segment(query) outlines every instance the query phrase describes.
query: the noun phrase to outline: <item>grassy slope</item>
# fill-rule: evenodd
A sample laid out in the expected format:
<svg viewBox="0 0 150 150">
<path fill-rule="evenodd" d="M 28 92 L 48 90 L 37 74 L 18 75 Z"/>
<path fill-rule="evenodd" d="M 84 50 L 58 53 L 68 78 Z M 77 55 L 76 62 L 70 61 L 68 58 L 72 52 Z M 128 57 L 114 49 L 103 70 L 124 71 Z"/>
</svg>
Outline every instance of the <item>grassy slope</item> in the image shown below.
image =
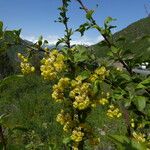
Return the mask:
<svg viewBox="0 0 150 150">
<path fill-rule="evenodd" d="M 130 25 L 126 28 L 114 34 L 113 37 L 114 39 L 118 39 L 120 37 L 125 37 L 126 39 L 126 43 L 125 41 L 124 47 L 125 49 L 128 48 L 134 53 L 136 53 L 138 55 L 144 55 L 145 59 L 149 59 L 150 53 L 150 41 L 146 39 L 144 40 L 142 40 L 142 37 L 148 35 L 150 35 L 150 27 L 149 29 L 150 23 L 150 17 L 149 17 L 142 19 Z M 105 57 L 109 49 L 105 47 L 101 47 L 100 44 L 101 43 L 99 43 L 89 47 L 92 48 L 99 57 Z"/>
<path fill-rule="evenodd" d="M 34 144 L 38 145 L 40 143 L 45 143 L 43 150 L 47 150 L 47 146 L 50 144 L 55 143 L 57 149 L 62 149 L 62 128 L 55 120 L 56 116 L 60 110 L 59 104 L 54 104 L 50 96 L 51 87 L 50 84 L 44 81 L 38 76 L 34 75 L 28 77 L 16 76 L 11 76 L 6 78 L 0 82 L 0 93 L 1 91 L 0 100 L 0 114 L 8 114 L 4 122 L 4 126 L 10 129 L 17 127 L 26 129 L 25 132 L 15 130 L 9 133 L 8 142 L 10 144 L 18 144 L 18 148 L 14 148 L 19 150 L 20 148 L 21 145 L 23 150 L 25 145 L 30 144 L 31 140 L 32 140 Z M 92 113 L 89 117 L 88 120 L 92 126 L 95 126 L 97 131 L 101 128 L 107 134 L 111 134 L 116 132 L 118 129 L 121 134 L 125 131 L 125 127 L 122 120 L 111 120 L 107 118 L 105 114 L 100 111 L 104 108 L 99 107 L 94 109 Z M 101 138 L 101 145 L 98 147 L 106 149 L 113 143 L 108 142 L 106 137 L 99 134 Z M 33 139 L 30 138 L 33 131 L 35 131 L 35 138 Z"/>
</svg>

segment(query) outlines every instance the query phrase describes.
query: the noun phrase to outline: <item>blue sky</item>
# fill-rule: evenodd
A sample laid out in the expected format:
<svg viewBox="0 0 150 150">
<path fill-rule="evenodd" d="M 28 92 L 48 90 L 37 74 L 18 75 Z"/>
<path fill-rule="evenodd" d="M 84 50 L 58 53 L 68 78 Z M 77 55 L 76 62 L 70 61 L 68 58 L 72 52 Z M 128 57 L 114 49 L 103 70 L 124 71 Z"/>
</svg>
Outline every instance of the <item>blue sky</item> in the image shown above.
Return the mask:
<svg viewBox="0 0 150 150">
<path fill-rule="evenodd" d="M 42 35 L 52 43 L 55 43 L 59 37 L 63 36 L 64 30 L 62 25 L 53 21 L 57 19 L 59 13 L 57 9 L 61 4 L 61 0 L 0 0 L 0 18 L 8 29 L 17 29 L 22 28 L 21 36 L 29 40 L 35 41 L 38 37 L 38 36 Z M 127 26 L 133 22 L 145 17 L 146 17 L 146 13 L 144 8 L 144 4 L 150 4 L 150 0 L 82 0 L 89 8 L 96 10 L 94 17 L 101 26 L 104 20 L 108 16 L 118 19 L 113 24 L 117 25 L 117 28 L 112 32 L 118 31 L 122 29 Z M 82 11 L 78 9 L 79 5 L 76 0 L 72 0 L 69 11 L 70 21 L 69 26 L 75 29 L 81 24 L 85 21 L 85 15 Z M 91 30 L 86 33 L 84 37 L 80 38 L 80 34 L 76 33 L 73 37 L 73 42 L 75 43 L 92 44 L 98 42 L 101 38 L 97 31 Z M 100 4 L 98 8 L 96 8 L 96 4 Z"/>
</svg>

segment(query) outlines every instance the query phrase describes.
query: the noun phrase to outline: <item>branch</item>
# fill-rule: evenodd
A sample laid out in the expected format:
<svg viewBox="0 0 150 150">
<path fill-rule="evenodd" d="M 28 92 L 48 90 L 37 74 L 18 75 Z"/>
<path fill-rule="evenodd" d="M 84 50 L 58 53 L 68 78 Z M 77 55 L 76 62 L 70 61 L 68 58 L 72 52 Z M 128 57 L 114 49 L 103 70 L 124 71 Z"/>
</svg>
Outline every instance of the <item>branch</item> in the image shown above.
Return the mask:
<svg viewBox="0 0 150 150">
<path fill-rule="evenodd" d="M 131 76 L 133 74 L 132 69 L 131 70 L 129 66 L 128 68 L 128 66 L 125 62 L 125 61 L 119 59 L 119 61 L 123 66 L 129 73 Z M 99 33 L 100 32 L 104 39 L 107 43 L 109 48 L 113 45 L 115 46 L 115 45 L 111 43 L 106 35 L 102 34 L 100 30 L 98 28 Z M 82 0 L 76 0 L 81 6 L 83 10 L 87 13 L 89 12 L 89 9 L 83 4 Z M 99 27 L 95 20 L 94 21 L 93 17 L 91 17 L 91 21 L 93 24 L 94 25 L 95 25 Z"/>
<path fill-rule="evenodd" d="M 65 19 L 64 24 L 66 31 L 67 35 L 67 39 L 66 43 L 68 48 L 70 49 L 71 48 L 70 39 L 69 31 L 67 30 L 69 30 L 67 22 L 67 15 L 65 10 L 64 13 L 64 21 Z M 66 4 L 65 6 L 66 1 L 64 0 L 62 0 L 63 6 L 65 8 L 66 8 Z"/>
<path fill-rule="evenodd" d="M 6 144 L 3 132 L 2 126 L 0 124 L 0 139 L 1 141 L 0 142 L 2 143 L 3 147 L 4 150 L 6 150 Z"/>
</svg>

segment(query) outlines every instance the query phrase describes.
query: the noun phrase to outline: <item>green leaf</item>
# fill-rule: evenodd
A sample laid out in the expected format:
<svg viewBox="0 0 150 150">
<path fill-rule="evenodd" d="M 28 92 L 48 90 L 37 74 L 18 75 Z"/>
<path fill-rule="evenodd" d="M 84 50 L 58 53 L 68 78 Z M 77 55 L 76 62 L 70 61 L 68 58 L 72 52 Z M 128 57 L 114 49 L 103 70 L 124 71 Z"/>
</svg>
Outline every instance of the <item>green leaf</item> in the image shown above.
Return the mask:
<svg viewBox="0 0 150 150">
<path fill-rule="evenodd" d="M 42 41 L 40 39 L 38 42 L 39 46 L 43 45 L 42 44 Z"/>
<path fill-rule="evenodd" d="M 62 43 L 66 42 L 65 41 L 64 38 L 58 39 L 58 42 L 56 43 L 56 47 Z"/>
<path fill-rule="evenodd" d="M 0 21 L 0 33 L 3 29 L 3 23 L 4 22 Z"/>
<path fill-rule="evenodd" d="M 126 150 L 130 147 L 128 147 L 129 140 L 126 136 L 120 135 L 109 135 L 108 137 L 110 138 L 117 147 L 118 150 Z"/>
<path fill-rule="evenodd" d="M 112 18 L 112 17 L 107 17 L 104 22 L 105 25 L 107 25 L 111 22 L 117 20 Z"/>
<path fill-rule="evenodd" d="M 19 130 L 25 132 L 29 131 L 28 130 L 27 128 L 20 126 L 14 126 L 16 127 L 12 128 L 12 130 Z"/>
<path fill-rule="evenodd" d="M 133 139 L 131 141 L 131 148 L 134 150 L 147 150 L 147 148 L 145 144 L 144 143 L 140 143 L 137 141 Z"/>
<path fill-rule="evenodd" d="M 80 32 L 81 36 L 83 36 L 85 31 L 89 29 L 90 28 L 90 24 L 87 22 L 81 25 L 80 26 L 76 31 Z"/>
<path fill-rule="evenodd" d="M 148 77 L 148 78 L 141 82 L 137 85 L 136 89 L 145 89 L 150 87 L 150 77 Z"/>
<path fill-rule="evenodd" d="M 134 98 L 134 102 L 136 106 L 139 111 L 143 111 L 144 107 L 145 109 L 146 103 L 147 98 L 143 96 L 137 96 Z"/>
<path fill-rule="evenodd" d="M 77 51 L 74 55 L 74 62 L 77 62 L 75 63 L 79 62 L 83 62 L 89 59 L 88 55 L 87 50 L 85 47 L 81 46 L 76 46 L 76 47 L 78 51 L 78 53 Z"/>
<path fill-rule="evenodd" d="M 19 37 L 21 32 L 21 29 L 17 30 L 14 30 L 15 34 Z"/>
<path fill-rule="evenodd" d="M 38 41 L 42 41 L 43 40 L 43 36 L 41 36 L 43 35 L 39 36 Z"/>
<path fill-rule="evenodd" d="M 100 89 L 99 81 L 97 79 L 94 83 L 93 88 L 93 92 L 95 96 L 99 91 Z"/>
<path fill-rule="evenodd" d="M 113 53 L 117 53 L 121 50 L 120 49 L 114 46 L 111 46 L 111 50 Z"/>
<path fill-rule="evenodd" d="M 69 137 L 67 137 L 63 139 L 63 142 L 64 144 L 68 144 L 71 140 L 71 138 Z"/>
<path fill-rule="evenodd" d="M 121 37 L 117 39 L 116 42 L 123 42 L 127 39 L 125 37 Z"/>
<path fill-rule="evenodd" d="M 48 44 L 48 41 L 46 40 L 44 40 L 44 44 Z"/>
<path fill-rule="evenodd" d="M 89 21 L 91 19 L 94 12 L 94 10 L 89 10 L 87 14 L 86 13 L 86 17 Z"/>
<path fill-rule="evenodd" d="M 121 74 L 120 76 L 126 80 L 129 81 L 131 80 L 131 77 L 127 74 Z"/>
<path fill-rule="evenodd" d="M 125 107 L 129 107 L 131 104 L 131 99 L 127 99 L 126 101 L 125 99 L 125 104 L 124 105 Z"/>
<path fill-rule="evenodd" d="M 75 63 L 79 62 L 83 62 L 89 59 L 87 55 L 84 55 L 80 53 L 76 53 L 75 55 L 74 53 L 74 62 L 77 62 Z"/>
<path fill-rule="evenodd" d="M 3 33 L 3 23 L 4 22 L 0 21 L 0 39 L 2 37 Z"/>
<path fill-rule="evenodd" d="M 122 144 L 125 143 L 129 143 L 129 139 L 125 136 L 121 135 L 109 135 L 109 137 L 110 137 L 118 142 Z"/>
<path fill-rule="evenodd" d="M 91 74 L 90 71 L 84 71 L 82 73 L 81 71 L 80 77 L 81 75 L 84 81 L 85 79 L 89 78 L 90 74 Z"/>
<path fill-rule="evenodd" d="M 113 57 L 113 53 L 110 51 L 108 51 L 107 56 L 112 57 Z"/>
</svg>

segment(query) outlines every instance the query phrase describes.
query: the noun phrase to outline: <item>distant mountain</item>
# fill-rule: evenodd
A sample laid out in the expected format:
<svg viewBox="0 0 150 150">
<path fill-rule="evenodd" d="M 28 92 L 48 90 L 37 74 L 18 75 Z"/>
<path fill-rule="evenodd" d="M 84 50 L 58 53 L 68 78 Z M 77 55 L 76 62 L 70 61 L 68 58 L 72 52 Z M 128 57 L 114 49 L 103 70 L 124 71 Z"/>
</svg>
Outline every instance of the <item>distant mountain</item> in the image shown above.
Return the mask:
<svg viewBox="0 0 150 150">
<path fill-rule="evenodd" d="M 145 60 L 150 58 L 150 39 L 143 39 L 142 37 L 146 36 L 150 36 L 150 17 L 147 17 L 133 23 L 124 29 L 118 32 L 113 35 L 113 39 L 119 39 L 120 37 L 124 37 L 126 39 L 124 44 L 123 42 L 121 46 L 123 46 L 127 51 L 127 48 L 131 50 L 131 52 L 136 54 L 139 55 L 144 55 Z M 102 45 L 99 44 L 101 43 L 97 43 L 97 44 L 90 46 L 89 48 L 93 50 L 97 56 L 101 57 L 105 57 L 106 56 L 108 51 L 109 51 L 109 48 L 100 46 Z"/>
<path fill-rule="evenodd" d="M 115 40 L 121 37 L 123 37 L 126 39 L 125 43 L 121 43 L 120 47 L 121 46 L 126 50 L 130 49 L 132 53 L 136 54 L 136 55 L 140 56 L 144 57 L 145 60 L 150 61 L 150 39 L 144 39 L 141 37 L 146 36 L 150 36 L 150 17 L 146 17 L 148 18 L 144 18 L 138 21 L 133 23 L 124 29 L 118 32 L 113 35 L 113 39 L 115 39 Z M 13 74 L 18 72 L 19 65 L 17 55 L 18 52 L 22 52 L 22 53 L 26 52 L 26 44 L 28 45 L 32 45 L 33 43 L 29 41 L 25 40 L 24 41 L 24 46 L 20 45 L 13 46 L 12 48 L 8 49 L 5 53 L 0 56 L 0 78 L 9 74 Z M 87 47 L 90 50 L 92 50 L 92 53 L 95 53 L 97 57 L 106 57 L 109 50 L 109 48 L 107 47 L 102 47 L 100 43 L 97 43 L 97 44 Z M 56 45 L 50 45 L 47 47 L 52 48 L 56 47 L 54 46 Z M 59 49 L 60 49 L 64 46 L 60 45 Z M 35 64 L 38 60 L 39 59 L 36 60 L 35 58 Z M 39 57 L 38 55 L 37 58 Z"/>
</svg>

